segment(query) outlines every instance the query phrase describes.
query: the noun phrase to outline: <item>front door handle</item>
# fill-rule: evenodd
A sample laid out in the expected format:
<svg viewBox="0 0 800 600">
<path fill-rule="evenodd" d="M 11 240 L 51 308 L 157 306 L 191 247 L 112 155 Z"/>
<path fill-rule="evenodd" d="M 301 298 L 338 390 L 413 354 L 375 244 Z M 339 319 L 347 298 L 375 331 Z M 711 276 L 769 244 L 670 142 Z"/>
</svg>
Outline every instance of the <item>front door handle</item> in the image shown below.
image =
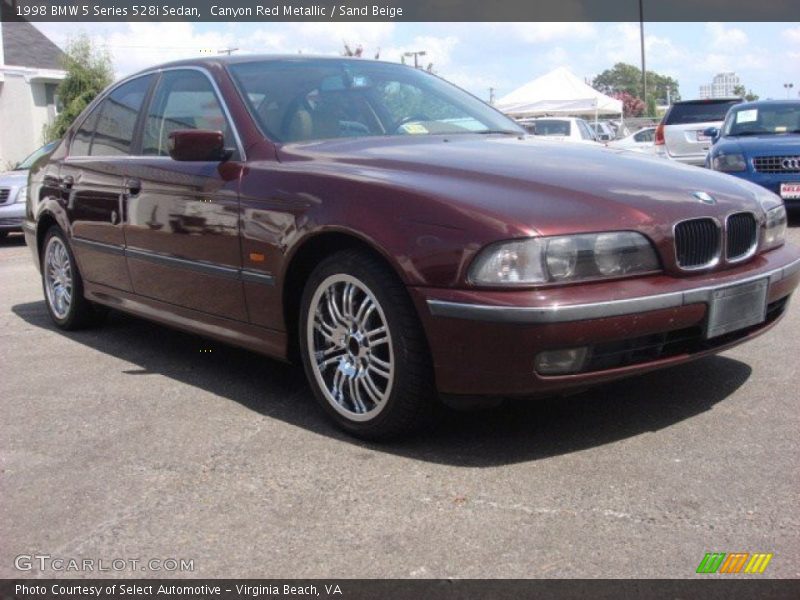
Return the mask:
<svg viewBox="0 0 800 600">
<path fill-rule="evenodd" d="M 141 181 L 137 178 L 132 178 L 127 180 L 126 189 L 128 196 L 134 196 L 138 195 L 141 191 L 142 186 Z"/>
</svg>

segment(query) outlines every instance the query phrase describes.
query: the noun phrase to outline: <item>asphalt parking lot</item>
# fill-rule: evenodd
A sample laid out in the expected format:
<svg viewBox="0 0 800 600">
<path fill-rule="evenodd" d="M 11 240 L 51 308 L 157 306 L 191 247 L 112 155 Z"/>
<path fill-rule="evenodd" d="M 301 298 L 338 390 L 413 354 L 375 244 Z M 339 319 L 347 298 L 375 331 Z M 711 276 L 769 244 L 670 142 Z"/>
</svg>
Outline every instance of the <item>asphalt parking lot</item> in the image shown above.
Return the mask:
<svg viewBox="0 0 800 600">
<path fill-rule="evenodd" d="M 692 577 L 705 552 L 774 552 L 764 577 L 800 577 L 800 400 L 797 361 L 800 351 L 800 305 L 795 300 L 783 322 L 770 333 L 720 356 L 603 387 L 568 398 L 507 404 L 491 411 L 453 414 L 429 436 L 385 446 L 356 442 L 331 427 L 314 404 L 300 369 L 113 312 L 105 328 L 73 333 L 58 332 L 48 321 L 37 272 L 19 235 L 0 242 L 0 407 L 0 576 L 90 576 L 98 573 L 21 572 L 14 568 L 15 556 L 39 554 L 80 559 L 193 559 L 193 572 L 111 571 L 102 576 L 285 577 Z M 795 215 L 788 237 L 800 245 L 800 219 Z"/>
</svg>

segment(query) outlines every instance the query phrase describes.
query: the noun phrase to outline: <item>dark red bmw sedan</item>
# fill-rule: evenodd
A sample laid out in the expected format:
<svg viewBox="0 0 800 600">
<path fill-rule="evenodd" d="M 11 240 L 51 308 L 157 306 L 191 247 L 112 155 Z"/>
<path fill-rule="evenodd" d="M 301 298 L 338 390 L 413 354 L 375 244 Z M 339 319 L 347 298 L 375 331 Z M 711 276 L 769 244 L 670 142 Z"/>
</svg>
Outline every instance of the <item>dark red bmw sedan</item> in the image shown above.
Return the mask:
<svg viewBox="0 0 800 600">
<path fill-rule="evenodd" d="M 780 319 L 800 278 L 800 253 L 785 243 L 786 213 L 780 198 L 764 189 L 732 177 L 624 151 L 531 138 L 511 120 L 470 95 L 432 75 L 400 65 L 353 59 L 249 56 L 174 63 L 144 71 L 110 86 L 76 121 L 60 145 L 31 171 L 25 237 L 41 270 L 47 307 L 56 325 L 68 329 L 86 326 L 107 306 L 284 359 L 301 359 L 319 403 L 340 426 L 361 437 L 386 438 L 414 429 L 432 416 L 440 396 L 534 396 L 559 392 L 678 363 L 731 347 L 767 330 Z"/>
</svg>

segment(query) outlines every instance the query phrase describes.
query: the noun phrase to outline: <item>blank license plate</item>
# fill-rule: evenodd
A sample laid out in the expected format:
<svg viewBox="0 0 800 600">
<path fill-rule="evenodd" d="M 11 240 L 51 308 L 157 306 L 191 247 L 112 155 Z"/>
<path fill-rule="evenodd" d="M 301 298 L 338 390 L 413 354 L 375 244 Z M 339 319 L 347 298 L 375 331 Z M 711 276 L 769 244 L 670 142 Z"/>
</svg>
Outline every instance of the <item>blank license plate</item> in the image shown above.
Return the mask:
<svg viewBox="0 0 800 600">
<path fill-rule="evenodd" d="M 768 284 L 768 279 L 762 279 L 757 281 L 719 289 L 713 292 L 709 308 L 708 321 L 706 332 L 706 338 L 711 338 L 762 323 L 766 317 L 766 307 Z"/>
</svg>

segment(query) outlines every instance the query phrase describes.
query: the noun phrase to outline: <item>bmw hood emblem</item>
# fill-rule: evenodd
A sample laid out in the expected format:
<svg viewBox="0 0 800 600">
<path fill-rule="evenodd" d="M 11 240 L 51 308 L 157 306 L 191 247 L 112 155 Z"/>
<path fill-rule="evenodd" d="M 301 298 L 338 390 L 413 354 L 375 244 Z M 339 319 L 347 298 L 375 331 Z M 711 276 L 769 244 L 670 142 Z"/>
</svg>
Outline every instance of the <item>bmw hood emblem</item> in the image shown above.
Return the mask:
<svg viewBox="0 0 800 600">
<path fill-rule="evenodd" d="M 692 193 L 692 196 L 706 204 L 715 204 L 716 202 L 715 198 L 709 194 L 705 192 L 701 191 L 696 191 Z"/>
</svg>

